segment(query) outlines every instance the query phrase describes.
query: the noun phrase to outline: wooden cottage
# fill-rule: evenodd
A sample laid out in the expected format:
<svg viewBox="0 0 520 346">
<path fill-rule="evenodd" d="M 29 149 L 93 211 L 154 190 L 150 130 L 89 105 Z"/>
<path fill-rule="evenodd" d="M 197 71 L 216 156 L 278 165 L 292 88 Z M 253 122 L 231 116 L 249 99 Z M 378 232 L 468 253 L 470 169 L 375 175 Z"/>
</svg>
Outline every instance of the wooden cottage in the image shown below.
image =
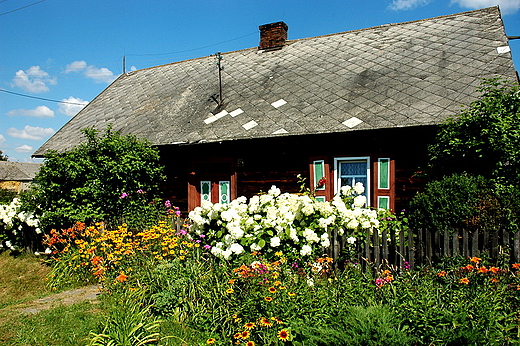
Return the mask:
<svg viewBox="0 0 520 346">
<path fill-rule="evenodd" d="M 66 150 L 79 143 L 81 129 L 88 127 L 103 129 L 110 124 L 124 135 L 130 133 L 149 140 L 160 149 L 168 178 L 163 194 L 183 209 L 192 210 L 204 200 L 226 203 L 239 196 L 247 197 L 276 185 L 284 192 L 299 191 L 297 175 L 305 176 L 308 188 L 316 187 L 319 181 L 326 182 L 317 188 L 318 198 L 330 199 L 342 185 L 362 182 L 366 187 L 369 206 L 400 209 L 420 186 L 414 174 L 425 165 L 427 146 L 435 132 L 436 125 L 459 112 L 461 108 L 477 98 L 476 89 L 484 78 L 502 77 L 513 81 L 517 79 L 499 9 L 493 7 L 451 15 L 303 39 L 287 40 L 288 26 L 282 22 L 260 26 L 260 43 L 258 47 L 133 71 L 122 75 L 35 152 L 34 156 L 42 157 L 47 149 Z"/>
</svg>

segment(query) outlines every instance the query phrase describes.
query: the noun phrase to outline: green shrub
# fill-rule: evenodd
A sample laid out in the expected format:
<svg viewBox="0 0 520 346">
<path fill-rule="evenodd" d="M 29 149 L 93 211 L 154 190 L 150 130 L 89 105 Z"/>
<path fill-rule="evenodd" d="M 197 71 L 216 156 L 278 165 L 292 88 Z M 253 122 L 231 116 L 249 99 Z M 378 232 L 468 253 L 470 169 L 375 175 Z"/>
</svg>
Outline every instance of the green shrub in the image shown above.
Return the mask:
<svg viewBox="0 0 520 346">
<path fill-rule="evenodd" d="M 493 231 L 501 228 L 516 231 L 518 209 L 511 197 L 519 194 L 518 189 L 508 189 L 501 193 L 493 183 L 481 176 L 474 176 L 466 174 L 455 174 L 436 181 L 432 181 L 427 184 L 424 191 L 416 195 L 410 203 L 409 217 L 410 225 L 416 228 L 421 227 L 433 229 L 450 230 L 465 228 L 470 230 L 475 229 Z"/>
<path fill-rule="evenodd" d="M 125 221 L 132 227 L 141 227 L 157 220 L 157 204 L 152 203 L 158 195 L 160 183 L 164 178 L 163 169 L 159 164 L 159 153 L 149 142 L 130 135 L 123 136 L 109 128 L 101 134 L 95 129 L 83 129 L 87 141 L 66 152 L 48 151 L 45 155 L 45 162 L 36 177 L 33 194 L 24 201 L 41 215 L 41 223 L 46 228 L 68 228 L 76 222 L 84 222 L 103 221 L 109 224 L 118 225 Z"/>
</svg>

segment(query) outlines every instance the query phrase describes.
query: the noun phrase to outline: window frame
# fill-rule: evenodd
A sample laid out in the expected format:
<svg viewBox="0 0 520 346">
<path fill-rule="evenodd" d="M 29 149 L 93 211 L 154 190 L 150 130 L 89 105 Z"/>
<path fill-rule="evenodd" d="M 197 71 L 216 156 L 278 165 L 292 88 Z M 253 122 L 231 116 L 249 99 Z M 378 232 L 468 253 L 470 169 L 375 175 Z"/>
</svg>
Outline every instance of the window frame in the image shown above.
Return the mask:
<svg viewBox="0 0 520 346">
<path fill-rule="evenodd" d="M 371 206 L 371 163 L 370 156 L 358 156 L 354 157 L 335 157 L 334 160 L 333 174 L 334 180 L 334 194 L 338 194 L 341 186 L 340 180 L 339 167 L 340 163 L 348 161 L 366 161 L 366 175 L 367 185 L 363 187 L 365 187 L 365 191 L 364 195 L 366 196 L 367 200 L 367 206 Z"/>
</svg>

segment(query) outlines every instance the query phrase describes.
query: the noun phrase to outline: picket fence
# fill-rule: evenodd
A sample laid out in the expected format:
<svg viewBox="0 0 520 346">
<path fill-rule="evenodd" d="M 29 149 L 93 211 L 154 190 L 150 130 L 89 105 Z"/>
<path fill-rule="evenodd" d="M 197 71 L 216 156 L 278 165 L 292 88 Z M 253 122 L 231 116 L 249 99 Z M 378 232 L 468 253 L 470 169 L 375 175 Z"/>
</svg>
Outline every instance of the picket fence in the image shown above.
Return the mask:
<svg viewBox="0 0 520 346">
<path fill-rule="evenodd" d="M 400 268 L 413 268 L 437 263 L 446 257 L 458 256 L 471 257 L 484 257 L 495 263 L 520 263 L 520 231 L 515 233 L 500 230 L 491 232 L 480 230 L 469 231 L 465 229 L 452 231 L 446 230 L 430 230 L 426 229 L 402 231 L 390 234 L 385 231 L 381 232 L 376 229 L 367 229 L 363 240 L 359 239 L 353 244 L 347 243 L 348 233 L 340 236 L 338 230 L 333 230 L 330 235 L 331 239 L 331 246 L 325 250 L 327 255 L 333 258 L 335 263 L 343 261 L 345 252 L 349 251 L 351 255 L 351 260 L 365 266 L 375 266 L 388 265 Z"/>
</svg>

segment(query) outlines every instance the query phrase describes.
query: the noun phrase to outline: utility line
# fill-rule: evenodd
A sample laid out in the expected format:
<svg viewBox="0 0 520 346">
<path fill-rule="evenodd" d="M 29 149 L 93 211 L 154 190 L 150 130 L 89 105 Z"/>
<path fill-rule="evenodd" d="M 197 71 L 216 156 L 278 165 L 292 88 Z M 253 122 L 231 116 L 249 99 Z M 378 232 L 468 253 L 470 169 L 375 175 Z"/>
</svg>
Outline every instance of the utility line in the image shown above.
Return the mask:
<svg viewBox="0 0 520 346">
<path fill-rule="evenodd" d="M 0 13 L 0 16 L 15 12 L 26 8 L 37 4 L 43 2 L 47 0 L 41 0 L 36 2 L 35 2 L 25 6 L 9 11 L 8 12 Z"/>
<path fill-rule="evenodd" d="M 185 50 L 171 52 L 165 53 L 159 53 L 139 54 L 124 54 L 127 56 L 153 56 L 168 55 L 182 53 L 194 51 L 211 47 L 225 43 L 241 39 L 252 35 L 256 35 L 256 31 L 255 33 L 250 33 L 236 38 L 223 41 L 213 44 L 201 47 Z"/>
<path fill-rule="evenodd" d="M 24 97 L 29 98 L 47 101 L 51 102 L 68 104 L 85 106 L 85 104 L 83 103 L 72 102 L 66 101 L 62 101 L 51 99 L 39 97 L 34 96 L 30 95 L 23 94 L 11 91 L 0 88 L 0 91 L 6 93 Z"/>
</svg>

